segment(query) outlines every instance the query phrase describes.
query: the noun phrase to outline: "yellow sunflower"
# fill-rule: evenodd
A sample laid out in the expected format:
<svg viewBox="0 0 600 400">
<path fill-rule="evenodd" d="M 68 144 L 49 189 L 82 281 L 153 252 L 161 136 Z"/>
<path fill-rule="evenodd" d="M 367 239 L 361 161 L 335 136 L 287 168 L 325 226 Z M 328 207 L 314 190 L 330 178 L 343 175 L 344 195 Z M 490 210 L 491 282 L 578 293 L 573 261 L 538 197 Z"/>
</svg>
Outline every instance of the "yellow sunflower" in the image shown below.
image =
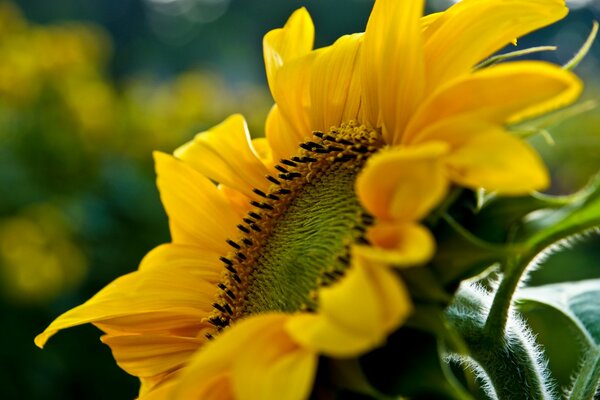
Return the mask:
<svg viewBox="0 0 600 400">
<path fill-rule="evenodd" d="M 376 0 L 365 32 L 341 37 L 331 46 L 313 50 L 314 26 L 305 8 L 295 11 L 283 28 L 273 30 L 264 37 L 264 56 L 269 86 L 275 102 L 266 122 L 266 138 L 251 140 L 243 116 L 234 115 L 175 151 L 175 156 L 155 153 L 159 192 L 170 221 L 172 240 L 147 254 L 138 270 L 115 280 L 90 300 L 58 317 L 35 341 L 40 348 L 57 330 L 90 322 L 106 333 L 101 340 L 110 346 L 119 366 L 142 381 L 141 399 L 174 398 L 303 399 L 309 395 L 320 355 L 336 358 L 354 357 L 380 345 L 411 313 L 410 297 L 394 269 L 425 264 L 436 249 L 432 235 L 419 221 L 443 200 L 450 185 L 484 189 L 514 196 L 546 187 L 548 175 L 537 154 L 524 142 L 506 130 L 505 126 L 574 102 L 581 90 L 581 82 L 572 73 L 544 62 L 509 62 L 481 69 L 476 65 L 520 36 L 561 19 L 568 13 L 563 0 L 464 0 L 444 12 L 423 17 L 424 1 Z"/>
</svg>

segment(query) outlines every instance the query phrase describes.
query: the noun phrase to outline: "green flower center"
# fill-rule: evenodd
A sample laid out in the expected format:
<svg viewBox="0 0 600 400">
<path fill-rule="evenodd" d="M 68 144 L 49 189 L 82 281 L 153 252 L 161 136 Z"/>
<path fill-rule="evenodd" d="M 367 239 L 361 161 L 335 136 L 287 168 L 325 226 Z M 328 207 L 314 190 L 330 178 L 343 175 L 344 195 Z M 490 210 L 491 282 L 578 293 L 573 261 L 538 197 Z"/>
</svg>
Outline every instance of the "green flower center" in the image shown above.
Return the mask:
<svg viewBox="0 0 600 400">
<path fill-rule="evenodd" d="M 248 315 L 273 311 L 292 312 L 302 310 L 316 310 L 318 288 L 333 283 L 342 276 L 349 263 L 349 248 L 352 243 L 365 242 L 364 233 L 372 219 L 361 206 L 354 192 L 355 181 L 367 158 L 380 147 L 379 134 L 362 126 L 351 123 L 331 130 L 326 134 L 316 132 L 311 140 L 301 144 L 301 149 L 297 156 L 282 161 L 276 167 L 280 175 L 267 177 L 273 184 L 268 193 L 255 190 L 265 200 L 250 202 L 254 207 L 238 226 L 242 234 L 237 240 L 228 240 L 234 251 L 222 259 L 227 270 L 226 277 L 219 285 L 219 294 L 209 321 L 219 330 L 237 319 Z"/>
</svg>

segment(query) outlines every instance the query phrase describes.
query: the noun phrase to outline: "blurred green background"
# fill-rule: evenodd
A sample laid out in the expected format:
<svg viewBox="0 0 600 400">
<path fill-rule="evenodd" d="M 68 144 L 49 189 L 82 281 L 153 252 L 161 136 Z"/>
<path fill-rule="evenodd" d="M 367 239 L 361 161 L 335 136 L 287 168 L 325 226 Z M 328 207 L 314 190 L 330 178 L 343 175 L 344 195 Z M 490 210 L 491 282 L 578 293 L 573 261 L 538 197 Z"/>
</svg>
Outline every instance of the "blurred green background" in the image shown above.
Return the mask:
<svg viewBox="0 0 600 400">
<path fill-rule="evenodd" d="M 263 70 L 261 47 L 263 33 L 282 25 L 293 10 L 305 5 L 315 20 L 318 46 L 329 44 L 342 34 L 363 30 L 373 1 L 366 0 L 263 1 L 233 0 L 27 0 L 8 2 L 0 1 L 0 399 L 130 399 L 136 396 L 138 383 L 116 366 L 107 347 L 100 344 L 98 331 L 90 325 L 61 332 L 41 351 L 34 346 L 33 339 L 54 317 L 85 300 L 116 277 L 135 269 L 142 256 L 155 245 L 169 240 L 167 222 L 155 188 L 151 150 L 171 151 L 196 133 L 239 111 L 247 117 L 252 133 L 259 137 L 271 102 Z M 600 110 L 596 109 L 551 128 L 556 145 L 550 146 L 538 138 L 533 140 L 553 172 L 553 193 L 569 193 L 583 185 L 600 167 Z M 572 1 L 572 11 L 568 19 L 521 40 L 518 47 L 557 44 L 559 50 L 538 56 L 556 63 L 566 63 L 588 35 L 593 19 L 600 20 L 600 1 Z M 566 256 L 551 257 L 546 267 L 532 275 L 533 284 L 599 276 L 597 237 L 574 247 Z M 600 47 L 597 43 L 577 71 L 588 83 L 584 98 L 600 100 Z M 553 364 L 560 380 L 568 382 L 569 366 L 577 361 L 572 349 L 562 347 Z M 428 12 L 445 9 L 451 1 L 429 1 Z M 535 325 L 547 323 L 542 316 L 531 316 Z M 561 339 L 540 337 L 550 344 Z"/>
</svg>

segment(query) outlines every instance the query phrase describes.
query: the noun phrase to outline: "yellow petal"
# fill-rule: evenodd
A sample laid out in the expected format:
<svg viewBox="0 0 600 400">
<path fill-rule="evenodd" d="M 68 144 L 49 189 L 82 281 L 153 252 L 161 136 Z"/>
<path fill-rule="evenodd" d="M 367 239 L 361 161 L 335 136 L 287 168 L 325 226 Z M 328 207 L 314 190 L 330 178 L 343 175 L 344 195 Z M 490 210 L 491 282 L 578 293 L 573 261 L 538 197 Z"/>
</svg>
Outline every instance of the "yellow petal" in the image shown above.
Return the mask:
<svg viewBox="0 0 600 400">
<path fill-rule="evenodd" d="M 200 322 L 212 309 L 212 301 L 216 291 L 215 286 L 201 277 L 188 273 L 187 267 L 173 266 L 168 273 L 162 268 L 148 268 L 119 277 L 100 291 L 85 303 L 66 312 L 51 323 L 46 330 L 35 338 L 35 342 L 38 347 L 43 347 L 47 340 L 59 330 L 87 323 L 94 323 L 102 329 L 105 325 L 111 333 L 118 332 L 127 333 L 154 332 L 197 331 L 202 327 Z"/>
<path fill-rule="evenodd" d="M 255 188 L 267 190 L 269 185 L 265 177 L 268 172 L 253 148 L 251 144 L 250 137 L 245 120 L 240 114 L 234 114 L 220 124 L 205 132 L 200 133 L 191 141 L 178 148 L 174 153 L 177 158 L 183 160 L 209 178 L 238 190 L 250 197 L 257 197 L 251 190 Z"/>
<path fill-rule="evenodd" d="M 104 335 L 101 340 L 110 347 L 117 364 L 124 370 L 130 374 L 141 378 L 157 376 L 177 369 L 185 365 L 193 355 L 207 340 L 203 337 L 183 337 L 167 335 L 153 335 Z"/>
<path fill-rule="evenodd" d="M 273 153 L 271 148 L 266 138 L 262 137 L 252 139 L 251 144 L 252 142 L 252 147 L 255 151 L 262 163 L 268 168 L 269 170 L 274 161 L 273 158 Z"/>
<path fill-rule="evenodd" d="M 448 146 L 441 142 L 431 142 L 420 146 L 405 148 L 394 148 L 383 150 L 371 157 L 357 178 L 356 189 L 358 197 L 365 208 L 376 217 L 386 220 L 397 220 L 406 222 L 419 220 L 427 214 L 446 194 L 448 183 L 441 157 L 448 151 Z"/>
<path fill-rule="evenodd" d="M 173 390 L 178 382 L 174 377 L 159 379 L 156 383 L 152 380 L 146 379 L 141 380 L 142 383 L 140 391 L 139 396 L 137 400 L 173 400 Z M 227 399 L 226 397 L 222 397 L 223 400 Z"/>
<path fill-rule="evenodd" d="M 421 265 L 427 262 L 433 256 L 435 249 L 435 242 L 431 233 L 424 226 L 414 223 L 384 223 L 378 222 L 367 230 L 367 238 L 372 246 L 356 246 L 356 251 L 369 260 L 376 261 L 398 267 L 403 267 Z"/>
<path fill-rule="evenodd" d="M 193 398 L 205 400 L 237 400 L 233 390 L 229 371 L 223 373 L 217 374 L 209 378 L 204 382 L 202 382 L 201 391 L 198 392 L 198 396 Z M 183 396 L 177 396 L 175 399 L 183 400 L 189 399 L 191 397 Z M 168 398 L 170 399 L 174 399 L 173 397 Z"/>
<path fill-rule="evenodd" d="M 305 8 L 300 8 L 293 13 L 285 24 L 283 28 L 274 29 L 267 33 L 263 39 L 263 50 L 266 72 L 269 85 L 273 93 L 274 80 L 278 70 L 286 63 L 294 59 L 306 54 L 312 50 L 314 39 L 314 27 L 310 16 Z"/>
<path fill-rule="evenodd" d="M 157 177 L 157 182 L 163 204 L 168 215 L 172 238 L 175 243 L 194 245 L 201 248 L 225 253 L 229 250 L 225 240 L 238 234 L 235 227 L 239 218 L 230 208 L 228 202 L 212 182 L 188 165 L 164 153 L 154 152 Z"/>
<path fill-rule="evenodd" d="M 316 355 L 310 355 L 291 340 L 282 327 L 290 316 L 283 314 L 271 313 L 254 316 L 241 321 L 229 328 L 199 351 L 183 372 L 180 382 L 175 391 L 175 399 L 221 399 L 213 395 L 216 381 L 223 391 L 226 388 L 235 393 L 235 399 L 301 399 L 306 397 L 310 390 L 313 377 L 316 370 Z"/>
<path fill-rule="evenodd" d="M 353 357 L 365 352 L 383 343 L 389 333 L 400 325 L 408 316 L 412 309 L 410 299 L 405 288 L 398 278 L 389 268 L 353 254 L 353 264 L 342 279 L 331 287 L 321 289 L 319 293 L 319 308 L 317 314 L 297 314 L 290 319 L 286 326 L 291 336 L 305 347 L 333 357 Z"/>
<path fill-rule="evenodd" d="M 523 195 L 535 190 L 545 189 L 549 182 L 548 173 L 537 153 L 524 141 L 497 128 L 477 135 L 449 155 L 446 161 L 448 166 L 451 179 L 461 185 L 473 188 L 480 187 L 506 195 Z"/>
<path fill-rule="evenodd" d="M 571 103 L 578 97 L 582 89 L 581 81 L 573 74 L 558 67 L 544 62 L 523 61 L 500 64 L 461 78 L 450 83 L 428 99 L 419 110 L 411 122 L 404 138 L 404 143 L 412 143 L 428 139 L 424 131 L 427 127 L 444 119 L 459 117 L 502 124 L 541 114 Z"/>
<path fill-rule="evenodd" d="M 317 354 L 312 351 L 302 348 L 291 339 L 282 323 L 269 326 L 253 339 L 251 343 L 239 353 L 233 367 L 233 373 L 232 378 L 237 399 L 242 400 L 262 399 L 267 400 L 300 400 L 308 398 L 310 393 L 317 366 Z"/>
<path fill-rule="evenodd" d="M 420 19 L 424 6 L 424 0 L 401 1 L 395 0 L 377 0 L 371 13 L 365 33 L 361 64 L 363 87 L 365 94 L 365 118 L 374 126 L 379 126 L 379 120 L 383 121 L 383 135 L 387 143 L 398 141 L 409 118 L 421 101 L 425 85 L 424 78 L 425 71 Z"/>
<path fill-rule="evenodd" d="M 359 52 L 362 41 L 362 34 L 341 36 L 333 45 L 319 51 L 314 61 L 310 90 L 311 96 L 311 129 L 326 131 L 331 127 L 338 126 L 342 123 L 357 119 L 361 104 L 361 85 L 358 72 Z"/>
<path fill-rule="evenodd" d="M 185 270 L 186 272 L 211 283 L 219 283 L 222 271 L 222 264 L 219 260 L 220 253 L 206 250 L 193 246 L 168 243 L 159 246 L 150 251 L 142 260 L 139 267 L 141 271 L 154 268 L 160 268 L 165 273 L 169 273 L 174 268 L 181 270 Z"/>
<path fill-rule="evenodd" d="M 503 47 L 511 43 L 516 38 L 554 22 L 564 17 L 568 12 L 563 0 L 464 0 L 451 7 L 425 31 L 425 50 L 427 91 L 431 92 L 440 85 L 456 77 L 470 72 L 473 66 Z"/>
<path fill-rule="evenodd" d="M 300 143 L 303 142 L 303 136 L 297 133 L 296 131 L 281 114 L 277 105 L 274 105 L 271 109 L 267 117 L 266 124 L 266 137 L 273 152 L 273 156 L 275 161 L 290 157 L 294 155 L 298 152 Z"/>
<path fill-rule="evenodd" d="M 220 183 L 217 188 L 221 191 L 228 202 L 232 211 L 238 216 L 238 220 L 246 216 L 246 214 L 254 207 L 249 203 L 252 199 L 240 192 L 236 190 L 226 186 Z"/>
<path fill-rule="evenodd" d="M 474 136 L 492 129 L 498 129 L 498 123 L 493 123 L 478 119 L 467 114 L 463 115 L 459 115 L 442 119 L 426 127 L 423 131 L 419 132 L 413 140 L 411 140 L 410 145 L 419 145 L 433 141 L 446 143 L 450 147 L 450 151 L 459 147 L 469 140 Z"/>
<path fill-rule="evenodd" d="M 442 16 L 443 16 L 444 12 L 436 12 L 438 13 L 433 13 L 423 16 L 420 21 L 422 31 L 426 31 L 430 26 Z"/>
<path fill-rule="evenodd" d="M 309 95 L 311 68 L 314 53 L 311 53 L 314 39 L 314 28 L 307 10 L 302 8 L 295 11 L 283 28 L 272 30 L 263 38 L 263 49 L 268 82 L 273 97 L 278 106 L 280 114 L 286 121 L 287 125 L 293 130 L 293 135 L 302 138 L 311 134 L 309 115 L 310 104 Z"/>
<path fill-rule="evenodd" d="M 287 63 L 280 68 L 275 78 L 272 91 L 273 97 L 278 107 L 279 112 L 286 122 L 288 126 L 294 130 L 294 137 L 304 138 L 312 135 L 312 128 L 310 123 L 311 107 L 310 90 L 314 60 L 320 51 L 314 51 Z"/>
</svg>

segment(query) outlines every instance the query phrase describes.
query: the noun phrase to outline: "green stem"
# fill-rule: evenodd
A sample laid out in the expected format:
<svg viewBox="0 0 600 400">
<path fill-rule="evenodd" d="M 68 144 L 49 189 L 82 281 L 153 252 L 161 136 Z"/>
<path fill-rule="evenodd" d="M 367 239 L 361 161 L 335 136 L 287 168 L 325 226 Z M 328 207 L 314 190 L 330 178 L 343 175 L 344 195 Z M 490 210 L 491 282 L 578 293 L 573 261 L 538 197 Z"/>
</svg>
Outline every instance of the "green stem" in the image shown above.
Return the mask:
<svg viewBox="0 0 600 400">
<path fill-rule="evenodd" d="M 600 351 L 590 351 L 585 358 L 580 370 L 578 371 L 577 376 L 568 398 L 570 400 L 593 400 L 599 388 L 600 366 Z"/>
<path fill-rule="evenodd" d="M 519 249 L 515 247 L 495 244 L 487 242 L 481 239 L 474 235 L 469 231 L 461 225 L 453 218 L 448 214 L 443 214 L 442 217 L 445 222 L 453 229 L 468 241 L 477 246 L 481 248 L 489 250 L 500 253 L 516 253 Z"/>
<path fill-rule="evenodd" d="M 545 366 L 541 359 L 531 334 L 526 326 L 519 319 L 506 314 L 510 322 L 503 327 L 504 333 L 491 334 L 485 329 L 486 311 L 486 294 L 472 287 L 466 287 L 458 293 L 453 304 L 447 311 L 448 320 L 454 326 L 464 339 L 469 349 L 468 357 L 463 355 L 463 359 L 473 360 L 481 369 L 477 375 L 485 382 L 489 383 L 486 393 L 492 398 L 514 400 L 548 400 L 556 398 L 549 388 L 549 375 Z"/>
<path fill-rule="evenodd" d="M 442 218 L 446 215 L 448 210 L 456 201 L 464 191 L 464 189 L 460 187 L 454 187 L 450 192 L 444 200 L 431 214 L 426 221 L 430 226 L 435 226 L 439 221 Z"/>
<path fill-rule="evenodd" d="M 506 323 L 514 294 L 524 273 L 533 260 L 548 247 L 564 239 L 584 232 L 600 225 L 600 219 L 594 218 L 595 214 L 590 218 L 575 218 L 572 224 L 559 225 L 554 229 L 543 230 L 539 235 L 533 236 L 528 242 L 518 245 L 510 243 L 507 247 L 515 250 L 509 257 L 506 263 L 502 280 L 494 297 L 490 311 L 486 320 L 484 331 L 491 340 L 500 338 L 505 331 Z M 510 242 L 514 239 L 511 233 Z"/>
<path fill-rule="evenodd" d="M 529 259 L 525 262 L 518 263 L 518 256 L 508 260 L 503 278 L 494 297 L 494 299 L 484 326 L 484 332 L 486 337 L 490 340 L 503 340 L 505 331 L 513 296 L 517 288 L 523 274 L 528 265 L 531 260 Z"/>
</svg>

